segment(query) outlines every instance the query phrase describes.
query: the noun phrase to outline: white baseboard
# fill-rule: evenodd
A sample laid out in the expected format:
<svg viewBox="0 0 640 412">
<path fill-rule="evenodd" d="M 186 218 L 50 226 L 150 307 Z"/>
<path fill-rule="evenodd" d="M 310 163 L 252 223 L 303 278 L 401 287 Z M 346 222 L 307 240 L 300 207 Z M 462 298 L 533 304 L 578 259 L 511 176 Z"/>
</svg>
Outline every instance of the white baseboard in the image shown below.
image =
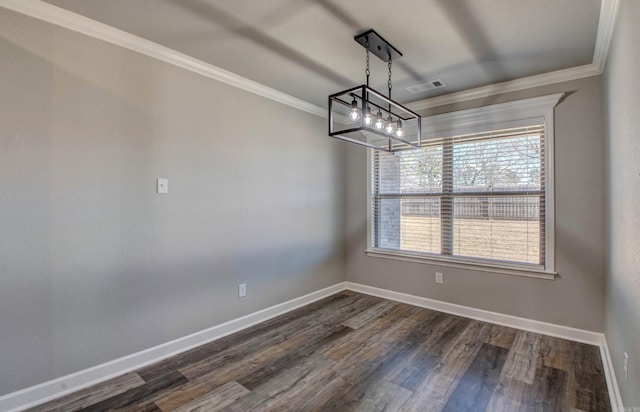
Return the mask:
<svg viewBox="0 0 640 412">
<path fill-rule="evenodd" d="M 396 301 L 460 316 L 519 329 L 598 346 L 602 343 L 602 333 L 593 332 L 544 322 L 529 319 L 460 305 L 393 291 L 350 282 L 346 282 L 347 289 Z"/>
<path fill-rule="evenodd" d="M 0 397 L 0 411 L 16 412 L 20 411 L 115 377 L 223 337 L 285 313 L 336 293 L 345 289 L 345 282 L 337 284 L 247 315 L 181 338 L 84 370 L 8 394 Z"/>
<path fill-rule="evenodd" d="M 601 359 L 602 358 L 604 370 L 608 386 L 609 396 L 613 412 L 624 412 L 624 407 L 614 370 L 611 355 L 607 343 L 605 334 L 604 336 L 603 334 L 600 346 Z"/>
<path fill-rule="evenodd" d="M 121 358 L 0 397 L 0 411 L 17 412 L 126 373 L 239 331 L 346 289 L 399 302 L 487 322 L 589 344 L 599 346 L 613 411 L 624 411 L 610 355 L 604 334 L 489 311 L 350 282 L 342 282 L 326 288 L 224 323 L 196 333 Z"/>
</svg>

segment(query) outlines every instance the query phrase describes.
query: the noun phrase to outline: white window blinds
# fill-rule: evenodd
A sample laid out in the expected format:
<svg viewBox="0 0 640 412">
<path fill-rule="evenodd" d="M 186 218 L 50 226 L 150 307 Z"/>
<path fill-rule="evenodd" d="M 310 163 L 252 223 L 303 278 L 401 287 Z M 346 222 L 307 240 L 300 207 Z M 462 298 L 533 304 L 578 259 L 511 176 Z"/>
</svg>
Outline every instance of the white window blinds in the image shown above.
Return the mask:
<svg viewBox="0 0 640 412">
<path fill-rule="evenodd" d="M 374 249 L 396 250 L 475 260 L 505 262 L 519 265 L 545 267 L 545 180 L 544 125 L 535 125 L 456 136 L 428 141 L 419 149 L 391 153 L 375 152 L 372 156 L 371 242 Z"/>
</svg>

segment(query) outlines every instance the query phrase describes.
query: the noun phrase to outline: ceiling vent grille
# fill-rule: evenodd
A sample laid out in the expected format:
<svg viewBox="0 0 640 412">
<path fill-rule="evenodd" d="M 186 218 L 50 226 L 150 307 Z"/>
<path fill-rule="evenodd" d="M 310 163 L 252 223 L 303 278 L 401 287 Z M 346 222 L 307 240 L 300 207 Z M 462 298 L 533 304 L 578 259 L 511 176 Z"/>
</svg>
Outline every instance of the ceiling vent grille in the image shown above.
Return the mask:
<svg viewBox="0 0 640 412">
<path fill-rule="evenodd" d="M 446 87 L 446 83 L 440 79 L 435 80 L 420 84 L 406 87 L 407 91 L 413 94 L 421 93 L 435 89 L 440 88 Z"/>
</svg>

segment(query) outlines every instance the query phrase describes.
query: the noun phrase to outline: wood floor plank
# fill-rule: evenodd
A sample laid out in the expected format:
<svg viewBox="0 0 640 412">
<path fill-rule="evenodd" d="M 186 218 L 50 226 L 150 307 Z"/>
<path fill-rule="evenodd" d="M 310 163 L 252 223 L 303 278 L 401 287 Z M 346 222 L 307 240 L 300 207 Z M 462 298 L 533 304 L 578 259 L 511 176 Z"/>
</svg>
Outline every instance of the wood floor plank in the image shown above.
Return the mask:
<svg viewBox="0 0 640 412">
<path fill-rule="evenodd" d="M 445 412 L 456 412 L 460 411 L 473 412 L 480 412 L 485 411 L 487 405 L 499 381 L 500 375 L 508 354 L 508 350 L 503 348 L 484 343 L 482 347 L 465 373 L 460 380 L 451 396 L 449 398 L 443 410 Z"/>
<path fill-rule="evenodd" d="M 313 407 L 317 406 L 319 410 L 348 410 L 357 409 L 358 405 L 364 400 L 368 392 L 385 381 L 385 376 L 402 365 L 407 357 L 409 352 L 405 345 L 399 343 L 394 345 L 387 345 L 381 347 L 375 362 L 366 361 L 357 363 L 348 371 L 344 371 L 339 375 L 342 380 L 342 385 L 338 388 L 334 389 L 330 395 L 326 397 L 323 403 L 316 401 Z"/>
<path fill-rule="evenodd" d="M 146 403 L 138 404 L 134 405 L 130 405 L 125 408 L 124 408 L 126 412 L 164 412 L 153 402 L 148 402 Z"/>
<path fill-rule="evenodd" d="M 488 344 L 506 349 L 510 349 L 512 346 L 518 331 L 517 329 L 511 328 L 505 326 L 499 325 L 493 325 L 488 338 L 486 342 Z"/>
<path fill-rule="evenodd" d="M 230 412 L 260 411 L 269 410 L 276 410 L 275 404 L 287 404 L 289 399 L 295 399 L 299 397 L 301 392 L 311 384 L 327 380 L 331 380 L 336 373 L 334 368 L 335 362 L 316 354 L 304 360 L 290 369 L 283 370 L 277 375 L 252 390 L 251 393 L 231 405 L 226 409 Z"/>
<path fill-rule="evenodd" d="M 223 385 L 218 388 L 203 395 L 180 407 L 172 410 L 176 412 L 212 412 L 222 410 L 244 396 L 252 392 L 246 388 L 233 380 Z"/>
<path fill-rule="evenodd" d="M 391 352 L 394 346 L 388 345 L 390 341 L 403 340 L 415 324 L 415 319 L 410 316 L 416 310 L 406 305 L 400 305 L 388 315 L 392 319 L 386 319 L 388 325 L 380 331 L 375 338 L 369 341 L 369 345 L 359 346 L 336 363 L 336 369 L 325 375 L 322 385 L 305 388 L 296 399 L 287 399 L 274 405 L 275 409 L 287 407 L 293 410 L 330 410 L 336 407 L 335 403 L 340 402 L 340 408 L 346 408 L 345 404 L 351 395 L 358 393 L 358 388 L 351 392 L 355 385 L 361 384 L 365 386 L 370 383 L 367 379 L 372 380 L 371 370 L 393 367 L 397 359 L 392 358 L 396 354 Z M 386 320 L 380 319 L 370 325 L 377 323 L 380 324 Z M 405 314 L 396 320 L 388 322 L 401 314 Z"/>
<path fill-rule="evenodd" d="M 503 376 L 529 384 L 533 384 L 534 379 L 538 365 L 539 355 L 539 347 L 542 336 L 531 332 L 522 331 L 518 331 L 505 365 L 503 371 Z"/>
<path fill-rule="evenodd" d="M 135 373 L 128 373 L 121 376 L 90 387 L 76 392 L 72 394 L 35 407 L 28 410 L 29 412 L 52 411 L 77 411 L 83 408 L 120 394 L 137 387 L 144 385 L 145 381 Z"/>
<path fill-rule="evenodd" d="M 327 335 L 311 340 L 307 340 L 300 344 L 294 344 L 290 350 L 283 353 L 283 355 L 271 362 L 266 363 L 260 368 L 244 374 L 238 381 L 242 385 L 252 390 L 261 385 L 279 373 L 279 371 L 293 367 L 315 353 L 319 349 L 329 344 L 342 336 L 347 336 L 354 330 L 346 326 L 340 325 L 332 329 Z"/>
<path fill-rule="evenodd" d="M 490 332 L 491 325 L 477 321 L 472 321 L 458 337 L 444 355 L 438 365 L 429 373 L 424 381 L 416 387 L 411 396 L 403 405 L 401 410 L 408 411 L 442 410 L 448 401 L 458 382 L 473 361 Z"/>
<path fill-rule="evenodd" d="M 382 301 L 368 309 L 344 322 L 343 325 L 349 327 L 353 329 L 358 329 L 374 319 L 382 316 L 396 306 L 395 302 L 387 301 Z"/>
<path fill-rule="evenodd" d="M 535 384 L 527 384 L 521 381 L 505 377 L 501 377 L 500 382 L 494 391 L 487 405 L 486 411 L 504 412 L 521 411 L 568 411 L 569 407 L 566 394 L 567 384 L 567 373 L 561 370 L 544 366 L 536 369 Z"/>
<path fill-rule="evenodd" d="M 387 381 L 383 381 L 378 384 L 368 389 L 365 393 L 360 404 L 355 407 L 353 411 L 362 412 L 378 412 L 385 411 L 390 412 L 399 410 L 403 403 L 408 399 L 412 392 L 406 389 Z"/>
<path fill-rule="evenodd" d="M 376 403 L 380 404 L 381 400 L 375 397 L 375 388 L 382 386 L 386 388 L 396 388 L 400 386 L 388 381 L 390 377 L 398 374 L 408 364 L 415 364 L 415 356 L 432 335 L 433 330 L 438 329 L 439 325 L 450 318 L 438 312 L 412 310 L 404 322 L 408 327 L 402 328 L 403 334 L 392 333 L 387 336 L 393 339 L 387 339 L 385 345 L 380 347 L 381 351 L 374 357 L 375 362 L 369 362 L 363 366 L 353 369 L 342 374 L 348 386 L 337 392 L 321 407 L 325 409 L 357 409 L 359 404 L 369 398 L 374 399 Z M 409 390 L 399 391 L 410 394 Z"/>
<path fill-rule="evenodd" d="M 380 298 L 344 293 L 339 293 L 265 322 L 255 326 L 167 359 L 137 371 L 142 378 L 146 380 L 156 379 L 164 374 L 181 369 L 198 362 L 203 362 L 212 364 L 204 367 L 215 367 L 215 361 L 220 359 L 224 362 L 230 361 L 236 356 L 242 356 L 252 351 L 257 351 L 270 345 L 274 345 L 286 339 L 290 334 L 298 332 L 302 325 L 306 327 L 317 324 L 319 319 L 324 319 L 328 316 L 336 316 L 346 320 L 355 313 L 359 313 L 375 303 L 379 302 Z"/>
<path fill-rule="evenodd" d="M 444 353 L 449 350 L 452 344 L 468 326 L 471 320 L 459 317 L 445 315 L 435 318 L 436 321 L 428 325 L 424 330 L 427 332 L 424 337 L 424 341 L 414 347 L 411 355 L 395 376 L 392 375 L 392 382 L 411 391 L 415 390 L 419 384 L 423 382 L 428 374 L 438 365 Z"/>
<path fill-rule="evenodd" d="M 116 410 L 129 410 L 138 405 L 142 404 L 146 408 L 151 402 L 150 398 L 158 396 L 158 394 L 169 391 L 188 380 L 178 372 L 173 372 L 172 374 L 166 375 L 161 378 L 147 382 L 143 385 L 130 389 L 125 392 L 93 404 L 81 410 L 88 412 L 96 412 Z"/>
<path fill-rule="evenodd" d="M 353 316 L 355 312 L 360 313 L 379 300 L 355 299 L 349 303 L 329 310 L 321 309 L 304 318 L 298 319 L 265 335 L 260 335 L 247 340 L 241 340 L 238 344 L 223 350 L 199 360 L 194 359 L 191 363 L 177 369 L 190 379 L 194 379 L 216 368 L 225 366 L 232 362 L 245 362 L 252 356 L 257 357 L 264 356 L 265 352 L 276 355 L 286 347 L 298 342 L 303 345 L 306 341 L 310 341 L 325 333 L 326 325 L 339 324 Z"/>
<path fill-rule="evenodd" d="M 300 337 L 286 341 L 286 345 L 281 345 L 272 347 L 243 359 L 216 368 L 203 375 L 198 374 L 194 380 L 188 385 L 197 385 L 203 383 L 215 387 L 232 380 L 240 381 L 251 376 L 255 373 L 259 373 L 261 378 L 267 373 L 272 374 L 266 367 L 284 358 L 291 359 L 291 352 L 297 353 L 300 359 L 304 357 L 302 353 L 304 351 L 304 355 L 311 353 L 310 346 L 315 348 L 337 338 L 342 334 L 350 333 L 352 329 L 339 325 L 328 330 L 324 330 L 322 335 L 315 335 L 311 337 Z"/>
<path fill-rule="evenodd" d="M 296 353 L 300 357 L 304 356 L 315 347 L 337 338 L 344 333 L 348 333 L 352 330 L 343 326 L 337 326 L 332 329 L 322 325 L 307 329 L 302 333 L 298 333 L 276 345 L 272 345 L 256 353 L 250 353 L 245 356 L 240 356 L 232 361 L 223 359 L 215 362 L 196 364 L 197 369 L 191 369 L 187 368 L 182 372 L 192 380 L 190 386 L 203 382 L 210 386 L 220 385 L 230 380 L 242 379 L 252 375 L 255 380 L 260 375 L 268 371 L 267 367 L 272 363 L 283 365 L 287 364 Z M 215 372 L 210 374 L 211 370 Z"/>
<path fill-rule="evenodd" d="M 426 377 L 439 363 L 441 357 L 425 351 L 421 351 L 411 356 L 410 360 L 408 360 L 395 378 L 391 382 L 410 391 L 415 390 L 419 384 L 423 382 Z"/>
<path fill-rule="evenodd" d="M 177 387 L 172 391 L 156 398 L 153 402 L 155 404 L 163 411 L 172 411 L 204 395 L 209 392 L 214 390 L 220 386 L 217 383 L 201 382 L 196 383 L 188 382 Z"/>
<path fill-rule="evenodd" d="M 366 353 L 362 350 L 368 347 L 383 339 L 383 331 L 403 319 L 405 324 L 409 322 L 411 310 L 407 305 L 395 304 L 384 315 L 377 318 L 368 324 L 366 329 L 358 329 L 342 340 L 336 341 L 334 345 L 329 346 L 322 351 L 323 355 L 332 360 L 337 362 L 354 353 Z"/>
<path fill-rule="evenodd" d="M 312 354 L 314 350 L 327 344 L 352 330 L 346 327 L 338 325 L 332 329 L 318 328 L 314 334 L 299 334 L 279 345 L 270 347 L 262 351 L 248 356 L 238 360 L 214 367 L 208 373 L 195 375 L 191 381 L 183 385 L 173 392 L 156 401 L 161 406 L 163 410 L 177 407 L 229 381 L 242 381 L 251 387 L 259 385 L 261 381 L 273 375 L 277 369 L 275 365 L 280 368 L 286 368 L 295 362 L 292 358 L 301 359 Z"/>
<path fill-rule="evenodd" d="M 540 341 L 539 352 L 542 366 L 547 366 L 562 370 L 567 372 L 571 370 L 569 351 L 571 350 L 569 341 L 551 336 L 542 336 Z"/>
<path fill-rule="evenodd" d="M 229 364 L 218 369 L 217 373 L 226 373 L 225 371 L 239 379 L 264 367 L 276 362 L 285 361 L 291 359 L 292 354 L 303 352 L 308 353 L 310 348 L 315 349 L 323 348 L 328 345 L 344 336 L 351 334 L 353 330 L 342 325 L 332 326 L 327 325 L 305 330 L 305 333 L 295 335 L 278 345 L 267 348 L 244 358 L 234 364 Z M 192 376 L 198 377 L 199 373 Z M 208 378 L 206 374 L 203 378 Z"/>
<path fill-rule="evenodd" d="M 604 374 L 602 362 L 599 355 L 599 348 L 595 346 L 574 342 L 569 342 L 572 369 L 569 377 L 572 407 L 579 410 L 590 411 L 610 411 L 610 402 Z"/>
</svg>

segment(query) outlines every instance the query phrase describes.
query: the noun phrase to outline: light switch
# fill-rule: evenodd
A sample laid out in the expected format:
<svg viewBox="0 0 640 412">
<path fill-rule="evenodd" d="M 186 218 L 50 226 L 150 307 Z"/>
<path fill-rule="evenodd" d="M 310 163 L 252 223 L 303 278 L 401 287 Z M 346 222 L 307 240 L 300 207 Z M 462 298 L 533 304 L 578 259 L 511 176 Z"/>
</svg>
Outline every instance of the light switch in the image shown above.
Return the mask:
<svg viewBox="0 0 640 412">
<path fill-rule="evenodd" d="M 168 192 L 168 179 L 166 178 L 158 178 L 157 181 L 157 193 L 162 194 L 167 194 Z"/>
</svg>

